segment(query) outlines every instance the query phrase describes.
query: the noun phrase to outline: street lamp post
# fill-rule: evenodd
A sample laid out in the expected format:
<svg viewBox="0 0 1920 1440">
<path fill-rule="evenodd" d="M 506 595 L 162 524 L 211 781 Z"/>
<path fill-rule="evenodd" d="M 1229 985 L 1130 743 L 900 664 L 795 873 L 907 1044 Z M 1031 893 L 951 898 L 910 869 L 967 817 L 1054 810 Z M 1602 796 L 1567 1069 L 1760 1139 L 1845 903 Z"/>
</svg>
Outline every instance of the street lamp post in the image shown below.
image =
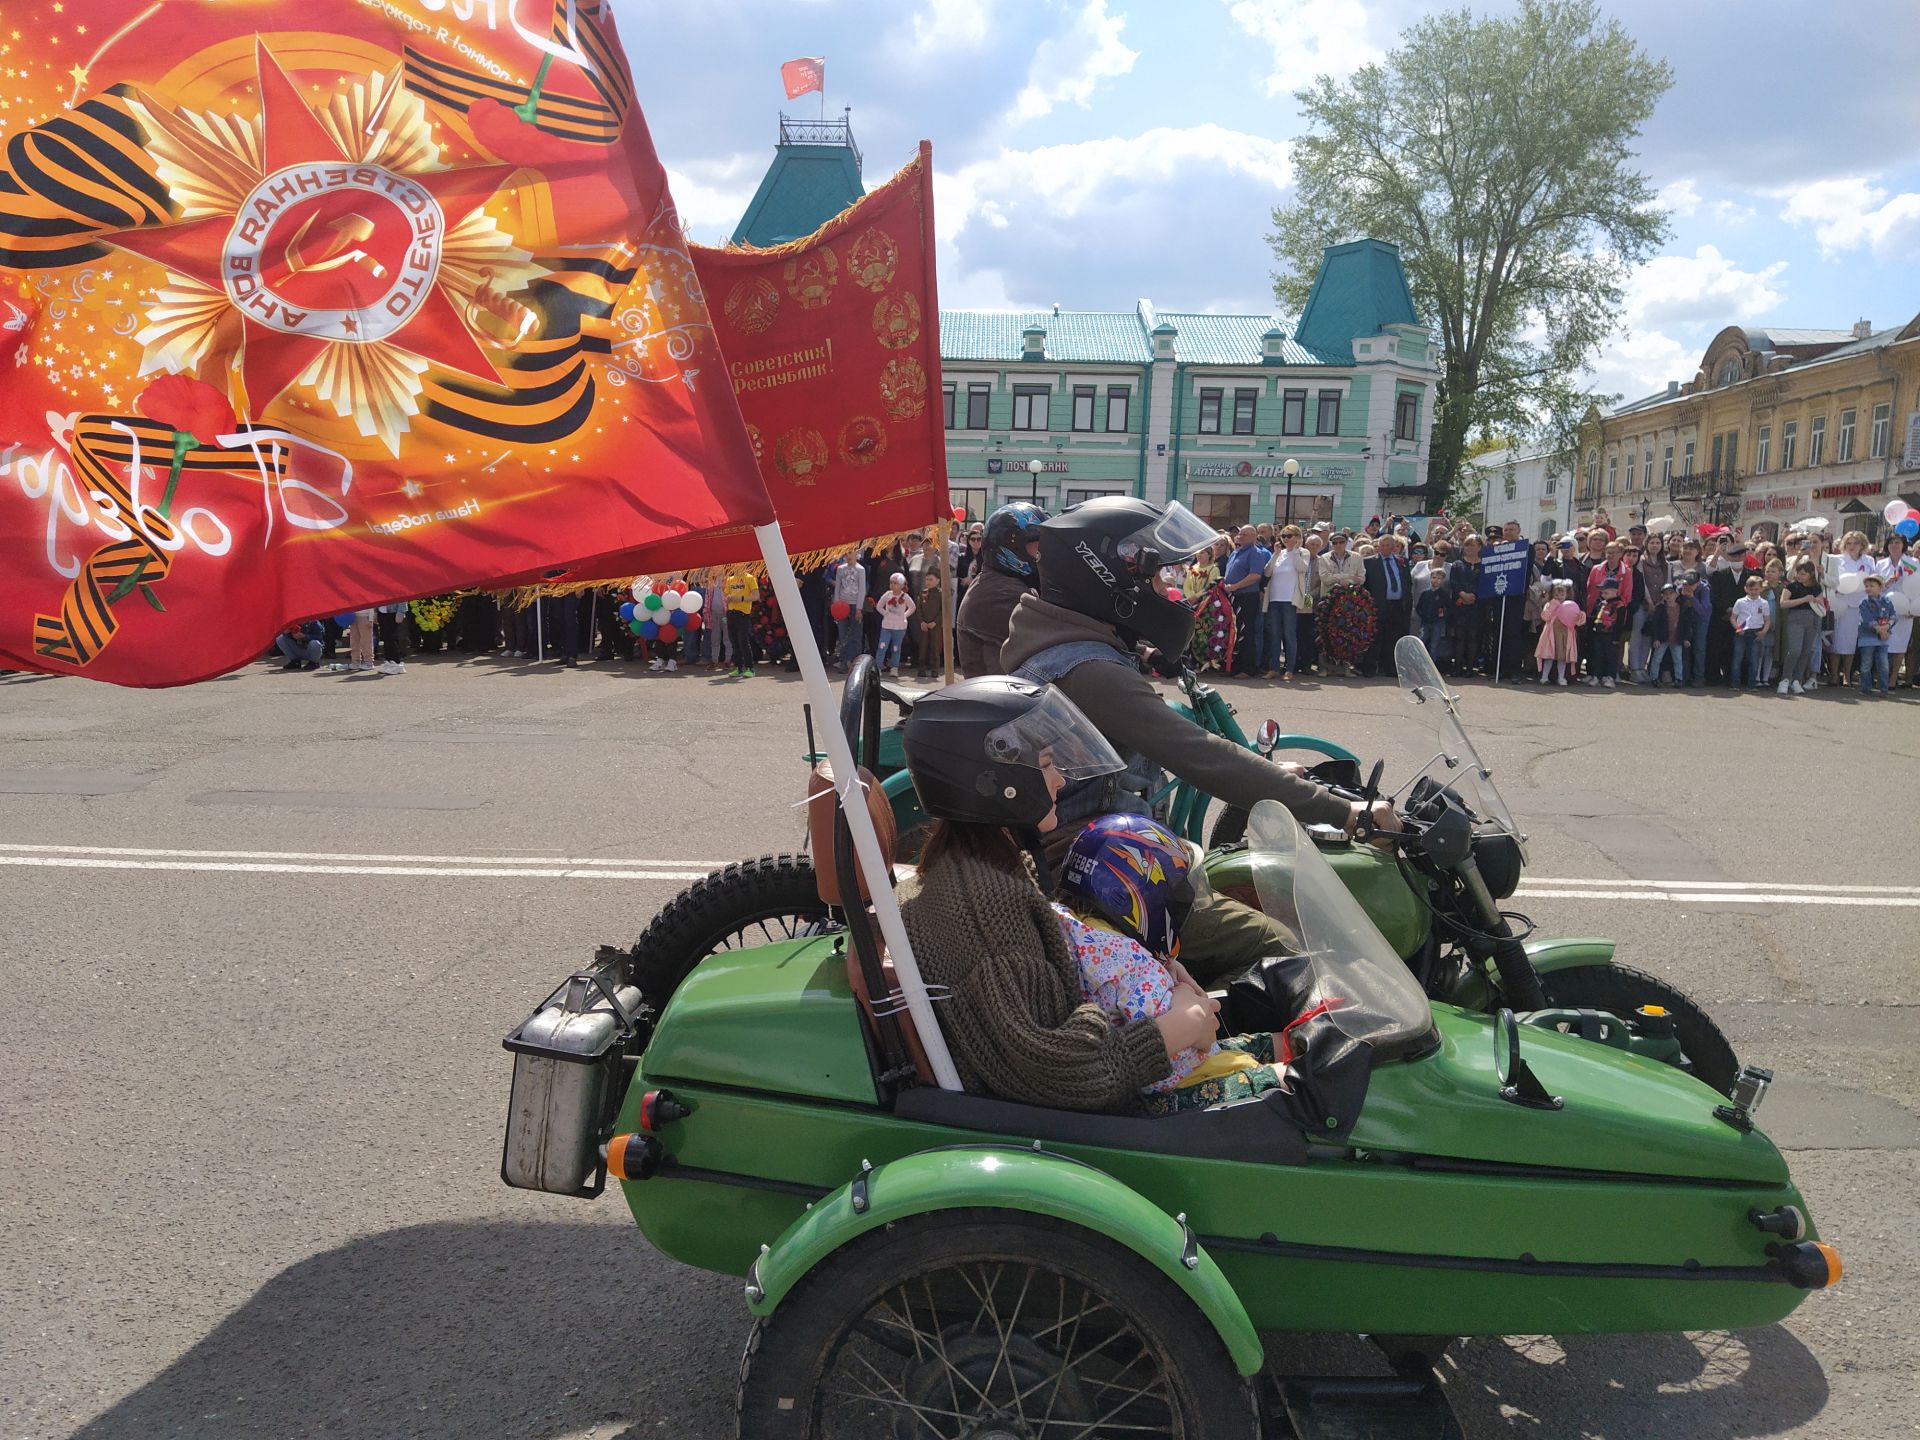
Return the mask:
<svg viewBox="0 0 1920 1440">
<path fill-rule="evenodd" d="M 1029 461 L 1026 467 L 1030 476 L 1030 503 L 1038 506 L 1038 480 L 1043 471 L 1043 464 L 1038 458 Z"/>
<path fill-rule="evenodd" d="M 1299 461 L 1290 457 L 1283 463 L 1282 472 L 1286 480 L 1284 524 L 1292 524 L 1292 491 L 1293 483 L 1300 470 Z"/>
</svg>

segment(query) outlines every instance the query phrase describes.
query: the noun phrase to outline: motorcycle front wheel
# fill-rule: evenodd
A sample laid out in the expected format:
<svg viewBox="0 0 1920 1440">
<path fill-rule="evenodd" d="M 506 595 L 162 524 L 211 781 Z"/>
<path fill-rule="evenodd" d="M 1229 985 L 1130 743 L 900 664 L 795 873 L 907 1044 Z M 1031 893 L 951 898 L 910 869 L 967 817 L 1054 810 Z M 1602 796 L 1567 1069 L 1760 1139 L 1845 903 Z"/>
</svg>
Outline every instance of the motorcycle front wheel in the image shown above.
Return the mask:
<svg viewBox="0 0 1920 1440">
<path fill-rule="evenodd" d="M 1706 1012 L 1682 991 L 1655 976 L 1627 966 L 1611 963 L 1543 973 L 1540 979 L 1549 1007 L 1597 1009 L 1628 1019 L 1642 1005 L 1662 1005 L 1674 1021 L 1676 1037 L 1691 1064 L 1691 1073 L 1722 1095 L 1730 1093 L 1740 1067 L 1733 1047 Z"/>
</svg>

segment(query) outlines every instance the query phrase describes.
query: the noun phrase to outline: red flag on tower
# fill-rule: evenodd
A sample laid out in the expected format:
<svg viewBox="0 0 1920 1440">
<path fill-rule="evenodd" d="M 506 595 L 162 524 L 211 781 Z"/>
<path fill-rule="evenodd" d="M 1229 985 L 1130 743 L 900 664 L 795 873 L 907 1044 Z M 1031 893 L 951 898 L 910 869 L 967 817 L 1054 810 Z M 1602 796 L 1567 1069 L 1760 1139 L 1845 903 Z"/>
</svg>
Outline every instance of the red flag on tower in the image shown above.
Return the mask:
<svg viewBox="0 0 1920 1440">
<path fill-rule="evenodd" d="M 824 57 L 801 57 L 782 63 L 781 75 L 787 99 L 793 99 L 810 92 L 824 91 Z"/>
</svg>

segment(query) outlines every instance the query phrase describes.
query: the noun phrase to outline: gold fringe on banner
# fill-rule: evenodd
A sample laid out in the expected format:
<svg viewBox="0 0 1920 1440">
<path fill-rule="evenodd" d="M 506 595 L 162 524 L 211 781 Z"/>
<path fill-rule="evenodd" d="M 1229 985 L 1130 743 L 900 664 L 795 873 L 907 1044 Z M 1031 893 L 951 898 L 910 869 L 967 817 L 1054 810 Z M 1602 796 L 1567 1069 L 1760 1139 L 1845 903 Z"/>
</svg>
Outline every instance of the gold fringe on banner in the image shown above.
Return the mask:
<svg viewBox="0 0 1920 1440">
<path fill-rule="evenodd" d="M 499 602 L 514 610 L 524 609 L 538 598 L 550 598 L 605 589 L 630 590 L 634 582 L 644 577 L 634 576 L 580 582 L 573 581 L 523 586 L 497 593 Z M 805 573 L 822 567 L 857 546 L 863 553 L 874 546 L 889 549 L 895 544 L 918 538 L 935 527 L 931 524 L 875 538 L 867 543 L 851 542 L 790 556 L 795 573 Z M 765 562 L 756 560 L 727 566 L 704 566 L 663 573 L 686 575 L 706 570 L 742 571 L 765 578 Z"/>
</svg>

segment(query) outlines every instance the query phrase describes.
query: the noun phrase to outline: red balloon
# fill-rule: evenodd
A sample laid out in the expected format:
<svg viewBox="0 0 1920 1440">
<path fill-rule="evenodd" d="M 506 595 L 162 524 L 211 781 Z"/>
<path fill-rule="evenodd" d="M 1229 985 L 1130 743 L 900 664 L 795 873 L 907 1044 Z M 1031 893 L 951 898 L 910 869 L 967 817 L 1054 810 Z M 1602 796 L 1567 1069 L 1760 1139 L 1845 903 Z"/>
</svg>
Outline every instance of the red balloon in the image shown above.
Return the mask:
<svg viewBox="0 0 1920 1440">
<path fill-rule="evenodd" d="M 830 613 L 836 620 L 845 618 L 852 612 L 849 602 L 842 600 L 834 600 L 830 606 Z"/>
<path fill-rule="evenodd" d="M 690 632 L 699 630 L 703 624 L 703 617 L 699 612 L 683 613 L 680 627 Z"/>
<path fill-rule="evenodd" d="M 664 643 L 670 643 L 678 638 L 678 629 L 673 624 L 663 624 L 658 627 L 657 638 Z"/>
<path fill-rule="evenodd" d="M 667 588 L 667 583 L 663 581 L 654 581 L 651 586 L 652 593 L 659 595 L 666 593 Z"/>
<path fill-rule="evenodd" d="M 965 506 L 954 506 L 951 511 L 951 518 L 954 523 L 958 524 L 962 524 L 966 523 L 967 513 Z"/>
<path fill-rule="evenodd" d="M 688 589 L 688 584 L 684 581 L 674 581 L 670 587 L 675 593 L 684 594 Z"/>
<path fill-rule="evenodd" d="M 1170 601 L 1176 603 L 1183 603 L 1183 597 L 1181 591 L 1173 587 L 1169 587 L 1166 592 L 1166 598 Z"/>
</svg>

